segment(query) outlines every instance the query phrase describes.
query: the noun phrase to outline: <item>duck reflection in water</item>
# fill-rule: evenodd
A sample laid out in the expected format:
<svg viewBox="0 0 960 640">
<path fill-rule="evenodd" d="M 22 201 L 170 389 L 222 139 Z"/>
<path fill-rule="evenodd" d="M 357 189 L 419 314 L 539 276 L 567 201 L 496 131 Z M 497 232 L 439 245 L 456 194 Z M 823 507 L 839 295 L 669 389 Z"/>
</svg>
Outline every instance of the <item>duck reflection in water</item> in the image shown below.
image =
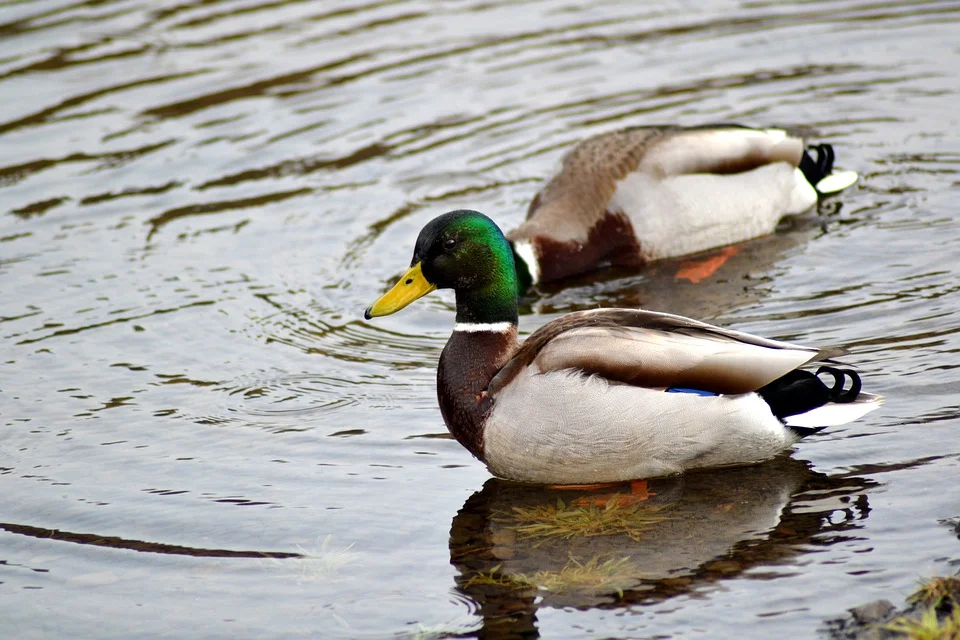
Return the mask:
<svg viewBox="0 0 960 640">
<path fill-rule="evenodd" d="M 691 474 L 587 491 L 555 490 L 491 479 L 465 503 L 451 524 L 450 559 L 458 571 L 456 589 L 475 603 L 483 624 L 478 637 L 537 637 L 536 612 L 541 607 L 612 608 L 661 602 L 676 596 L 696 592 L 716 582 L 741 575 L 745 570 L 769 567 L 760 577 L 771 580 L 786 573 L 780 568 L 811 545 L 831 544 L 848 539 L 869 515 L 867 491 L 877 483 L 864 478 L 844 475 L 830 476 L 812 471 L 807 462 L 784 457 L 760 465 Z"/>
</svg>

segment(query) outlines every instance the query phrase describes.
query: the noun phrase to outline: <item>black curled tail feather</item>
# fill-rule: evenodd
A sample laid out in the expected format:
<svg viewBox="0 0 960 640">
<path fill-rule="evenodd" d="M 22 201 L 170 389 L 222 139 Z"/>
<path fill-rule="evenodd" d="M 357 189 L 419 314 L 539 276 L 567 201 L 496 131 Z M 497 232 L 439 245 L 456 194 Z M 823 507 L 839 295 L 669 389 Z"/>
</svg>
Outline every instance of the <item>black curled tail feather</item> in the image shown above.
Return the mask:
<svg viewBox="0 0 960 640">
<path fill-rule="evenodd" d="M 799 165 L 799 168 L 808 182 L 814 187 L 832 172 L 835 156 L 834 150 L 830 144 L 824 143 L 817 145 L 811 145 L 804 152 Z M 816 152 L 816 158 L 814 161 L 809 152 Z"/>
<path fill-rule="evenodd" d="M 834 384 L 830 391 L 830 401 L 837 403 L 846 403 L 853 402 L 858 396 L 862 388 L 862 382 L 859 375 L 854 371 L 850 369 L 841 369 L 829 366 L 822 366 L 816 371 L 816 376 L 820 376 L 821 373 L 828 373 L 834 378 Z M 844 390 L 845 382 L 845 378 L 850 378 L 851 384 L 850 389 Z"/>
<path fill-rule="evenodd" d="M 862 385 L 859 375 L 851 369 L 842 369 L 830 366 L 821 366 L 816 373 L 800 370 L 794 370 L 758 390 L 757 393 L 766 401 L 774 415 L 782 421 L 789 416 L 805 413 L 831 402 L 838 403 L 847 403 L 855 401 L 861 391 Z M 786 425 L 800 437 L 819 432 L 822 428 L 799 427 Z M 829 387 L 818 377 L 825 373 L 833 377 L 833 384 Z M 845 388 L 847 383 L 849 379 L 849 388 Z"/>
</svg>

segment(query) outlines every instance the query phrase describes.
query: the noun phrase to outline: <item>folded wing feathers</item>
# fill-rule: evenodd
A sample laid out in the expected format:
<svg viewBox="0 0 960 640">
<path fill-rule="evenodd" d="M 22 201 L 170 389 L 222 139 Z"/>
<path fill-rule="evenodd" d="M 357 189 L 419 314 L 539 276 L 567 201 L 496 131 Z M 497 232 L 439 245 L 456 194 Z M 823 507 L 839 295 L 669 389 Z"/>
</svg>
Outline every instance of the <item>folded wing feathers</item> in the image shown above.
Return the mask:
<svg viewBox="0 0 960 640">
<path fill-rule="evenodd" d="M 816 350 L 765 347 L 707 334 L 696 336 L 688 333 L 639 328 L 580 328 L 560 334 L 541 350 L 534 362 L 541 372 L 572 369 L 635 385 L 656 388 L 676 386 L 687 387 L 728 394 L 744 393 L 755 390 L 815 358 Z"/>
<path fill-rule="evenodd" d="M 779 129 L 760 130 L 731 124 L 720 124 L 699 127 L 653 126 L 627 128 L 592 137 L 580 143 L 565 156 L 560 174 L 550 181 L 540 193 L 537 204 L 528 211 L 528 219 L 540 205 L 562 196 L 566 190 L 578 192 L 588 187 L 583 176 L 593 176 L 597 184 L 611 190 L 616 182 L 632 171 L 646 171 L 662 177 L 695 173 L 735 173 L 749 170 L 765 164 L 781 161 L 797 166 L 804 152 L 804 140 Z M 609 193 L 597 193 L 599 201 L 609 197 Z"/>
<path fill-rule="evenodd" d="M 625 311 L 636 318 L 633 322 L 623 323 L 632 326 L 641 326 L 661 328 L 671 331 L 685 332 L 692 336 L 711 335 L 738 342 L 774 349 L 800 350 L 814 355 L 807 361 L 817 361 L 844 355 L 846 350 L 838 347 L 820 348 L 809 347 L 762 337 L 756 335 L 716 326 L 681 316 L 667 313 L 639 310 L 601 310 L 581 312 L 591 314 L 606 315 L 605 311 Z"/>
<path fill-rule="evenodd" d="M 654 388 L 682 386 L 729 394 L 753 391 L 804 364 L 837 355 L 842 350 L 819 350 L 725 329 L 680 316 L 640 310 L 600 309 L 569 314 L 542 327 L 529 337 L 515 356 L 490 383 L 489 392 L 495 393 L 525 367 L 533 364 L 542 372 L 573 369 L 615 381 Z"/>
<path fill-rule="evenodd" d="M 784 130 L 759 130 L 742 127 L 721 126 L 714 128 L 680 129 L 664 136 L 651 146 L 637 168 L 664 176 L 672 176 L 699 173 L 713 173 L 726 174 L 747 171 L 763 165 L 775 162 L 785 162 L 797 167 L 804 151 L 804 143 L 801 138 L 788 135 Z"/>
</svg>

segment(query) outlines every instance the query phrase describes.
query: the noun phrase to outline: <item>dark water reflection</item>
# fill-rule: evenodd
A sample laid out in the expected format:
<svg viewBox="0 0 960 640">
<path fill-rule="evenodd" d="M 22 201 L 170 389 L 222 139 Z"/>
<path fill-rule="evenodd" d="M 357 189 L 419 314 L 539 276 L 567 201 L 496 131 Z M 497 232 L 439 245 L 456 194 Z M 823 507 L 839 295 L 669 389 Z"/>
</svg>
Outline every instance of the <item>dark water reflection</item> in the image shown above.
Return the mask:
<svg viewBox="0 0 960 640">
<path fill-rule="evenodd" d="M 607 505 L 612 500 L 632 496 L 627 487 L 588 492 L 547 490 L 491 479 L 467 501 L 451 525 L 450 560 L 460 573 L 456 580 L 459 590 L 476 602 L 488 637 L 535 634 L 537 610 L 547 607 L 621 607 L 633 604 L 654 605 L 679 596 L 697 594 L 706 597 L 714 583 L 740 578 L 760 582 L 788 578 L 797 570 L 790 563 L 796 556 L 843 542 L 863 541 L 857 534 L 870 512 L 868 493 L 878 482 L 851 475 L 826 476 L 812 471 L 807 463 L 792 459 L 752 467 L 648 481 L 649 498 L 642 505 L 659 520 L 636 528 L 635 535 L 617 534 L 598 537 L 575 536 L 571 538 L 525 535 L 527 520 L 517 518 L 518 509 L 552 507 L 560 499 L 567 509 L 587 501 Z"/>
<path fill-rule="evenodd" d="M 631 2 L 368 0 L 0 0 L 0 618 L 15 637 L 435 637 L 520 632 L 548 637 L 811 637 L 826 619 L 873 598 L 906 596 L 920 576 L 952 570 L 960 553 L 950 522 L 960 514 L 960 420 L 958 414 L 960 231 L 954 199 L 960 180 L 960 139 L 957 124 L 960 7 L 955 1 Z M 556 499 L 556 494 L 498 484 L 447 435 L 435 405 L 435 363 L 450 329 L 452 297 L 439 294 L 386 321 L 366 323 L 360 314 L 409 260 L 413 240 L 423 223 L 444 210 L 471 206 L 510 226 L 518 224 L 532 195 L 574 140 L 624 125 L 713 121 L 799 127 L 835 144 L 841 164 L 863 175 L 858 187 L 783 225 L 778 234 L 698 258 L 726 262 L 703 280 L 687 258 L 636 273 L 610 272 L 534 292 L 523 304 L 524 333 L 567 311 L 604 305 L 642 306 L 684 314 L 783 339 L 848 347 L 871 389 L 889 398 L 882 411 L 802 442 L 794 455 L 761 467 L 659 482 L 652 499 L 674 514 L 640 539 L 574 540 L 554 545 L 504 541 L 503 525 L 483 514 Z M 574 556 L 583 563 L 605 550 L 631 559 L 624 585 L 592 592 L 516 591 L 470 579 L 499 565 L 504 577 L 556 573 Z M 498 628 L 499 615 L 522 622 Z"/>
</svg>

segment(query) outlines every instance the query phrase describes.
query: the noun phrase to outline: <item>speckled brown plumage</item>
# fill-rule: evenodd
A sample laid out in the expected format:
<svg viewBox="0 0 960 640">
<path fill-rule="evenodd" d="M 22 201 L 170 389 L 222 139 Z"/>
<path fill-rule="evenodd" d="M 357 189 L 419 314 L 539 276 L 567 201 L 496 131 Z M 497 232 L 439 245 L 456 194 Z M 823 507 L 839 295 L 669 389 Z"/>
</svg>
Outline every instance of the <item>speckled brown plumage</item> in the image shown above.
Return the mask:
<svg viewBox="0 0 960 640">
<path fill-rule="evenodd" d="M 506 235 L 510 241 L 517 241 L 522 239 L 549 238 L 556 242 L 585 242 L 587 233 L 605 216 L 607 204 L 613 195 L 617 182 L 635 169 L 649 147 L 669 129 L 652 127 L 619 130 L 591 138 L 580 143 L 564 157 L 561 171 L 540 190 L 528 210 L 527 220 L 519 227 Z"/>
</svg>

